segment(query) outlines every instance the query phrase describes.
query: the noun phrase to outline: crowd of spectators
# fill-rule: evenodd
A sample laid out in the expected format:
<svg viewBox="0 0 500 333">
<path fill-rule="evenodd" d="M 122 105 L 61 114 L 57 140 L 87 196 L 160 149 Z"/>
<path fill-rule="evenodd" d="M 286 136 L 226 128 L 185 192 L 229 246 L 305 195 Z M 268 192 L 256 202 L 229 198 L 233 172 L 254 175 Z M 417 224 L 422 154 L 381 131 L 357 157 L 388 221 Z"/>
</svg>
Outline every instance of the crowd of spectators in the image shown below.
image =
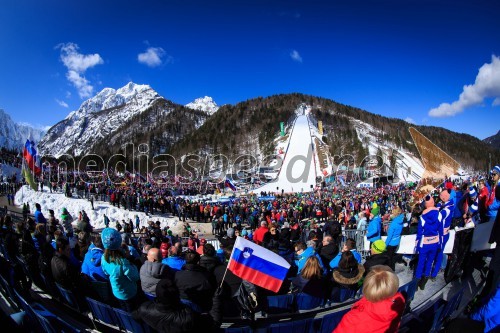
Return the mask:
<svg viewBox="0 0 500 333">
<path fill-rule="evenodd" d="M 441 215 L 440 205 L 435 208 L 434 199 L 445 207 L 452 193 L 454 197 L 453 226 L 463 227 L 486 222 L 495 222 L 500 197 L 498 185 L 500 168 L 492 170 L 492 186 L 487 188 L 487 182 L 476 180 L 463 184 L 444 182 L 438 190 L 426 194 L 421 202 L 413 187 L 403 185 L 381 187 L 376 189 L 328 188 L 311 193 L 285 194 L 262 200 L 255 196 L 245 196 L 227 204 L 195 202 L 151 186 L 129 183 L 119 186 L 89 188 L 90 193 L 100 194 L 102 189 L 112 202 L 126 209 L 146 209 L 152 212 L 164 210 L 178 216 L 181 221 L 186 219 L 210 223 L 220 246 L 217 250 L 204 238 L 200 239 L 186 222 L 184 234 L 174 235 L 168 227 L 162 229 L 159 224 L 152 221 L 135 236 L 133 223 L 125 223 L 122 231 L 108 227 L 100 232 L 92 231 L 92 222 L 80 215 L 77 225 L 64 209 L 58 219 L 52 210 L 46 219 L 37 203 L 34 218 L 26 216 L 25 221 L 14 224 L 9 214 L 2 217 L 1 237 L 6 256 L 15 264 L 20 257 L 26 263 L 34 281 L 22 281 L 24 286 L 34 283 L 50 290 L 56 283 L 72 291 L 84 306 L 84 296 L 100 297 L 97 293 L 93 294 L 92 281 L 108 282 L 113 296 L 108 302 L 133 314 L 160 332 L 191 332 L 196 330 L 213 331 L 219 326 L 224 316 L 238 316 L 243 313 L 235 296 L 243 281 L 226 268 L 237 237 L 244 237 L 278 254 L 290 263 L 291 267 L 279 293 L 306 293 L 316 297 L 337 300 L 343 289 L 355 291 L 363 287 L 363 296 L 342 321 L 335 332 L 351 332 L 362 331 L 361 323 L 369 317 L 373 332 L 397 332 L 405 300 L 397 291 L 399 281 L 394 271 L 397 263 L 408 264 L 396 251 L 402 235 L 414 233 L 423 238 L 431 237 L 422 231 L 426 209 L 434 209 Z M 490 265 L 490 292 L 497 292 L 498 267 Z M 358 253 L 360 237 L 366 235 L 370 243 L 370 254 Z M 432 257 L 431 268 L 439 270 L 442 263 Z M 259 298 L 273 293 L 257 287 Z M 153 205 L 141 205 L 142 197 L 153 200 Z M 499 257 L 495 251 L 491 263 L 496 263 Z M 345 236 L 348 230 L 354 231 L 352 238 Z M 420 287 L 424 290 L 425 284 L 421 280 Z M 494 228 L 493 234 L 498 234 L 498 228 Z M 16 277 L 23 280 L 22 273 Z M 385 241 L 380 238 L 387 234 Z"/>
</svg>

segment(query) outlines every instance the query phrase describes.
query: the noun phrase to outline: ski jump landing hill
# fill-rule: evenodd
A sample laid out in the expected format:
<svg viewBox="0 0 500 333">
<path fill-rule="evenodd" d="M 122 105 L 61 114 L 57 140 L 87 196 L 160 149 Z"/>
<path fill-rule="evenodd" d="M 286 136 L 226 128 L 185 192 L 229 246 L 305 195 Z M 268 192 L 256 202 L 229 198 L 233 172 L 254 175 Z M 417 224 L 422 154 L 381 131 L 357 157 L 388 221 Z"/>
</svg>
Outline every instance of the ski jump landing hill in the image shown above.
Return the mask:
<svg viewBox="0 0 500 333">
<path fill-rule="evenodd" d="M 290 141 L 279 171 L 277 178 L 261 187 L 253 190 L 255 194 L 263 191 L 268 192 L 288 193 L 295 192 L 308 192 L 313 191 L 316 184 L 317 164 L 315 160 L 315 149 L 310 128 L 307 111 L 297 116 L 293 127 L 291 131 Z"/>
</svg>

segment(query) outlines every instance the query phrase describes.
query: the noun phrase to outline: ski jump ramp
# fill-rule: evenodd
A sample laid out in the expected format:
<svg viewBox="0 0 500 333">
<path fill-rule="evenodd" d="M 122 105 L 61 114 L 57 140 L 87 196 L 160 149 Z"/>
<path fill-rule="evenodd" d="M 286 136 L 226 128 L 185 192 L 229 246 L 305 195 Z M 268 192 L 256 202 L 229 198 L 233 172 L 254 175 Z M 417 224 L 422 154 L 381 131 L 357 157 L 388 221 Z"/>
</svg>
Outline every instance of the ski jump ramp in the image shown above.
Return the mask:
<svg viewBox="0 0 500 333">
<path fill-rule="evenodd" d="M 276 179 L 259 188 L 255 189 L 251 192 L 258 193 L 263 191 L 268 192 L 288 193 L 297 192 L 309 192 L 313 191 L 316 183 L 316 168 L 314 156 L 315 152 L 314 144 L 312 140 L 309 121 L 307 115 L 299 115 L 296 119 L 291 134 L 290 143 L 284 157 L 280 170 Z"/>
</svg>

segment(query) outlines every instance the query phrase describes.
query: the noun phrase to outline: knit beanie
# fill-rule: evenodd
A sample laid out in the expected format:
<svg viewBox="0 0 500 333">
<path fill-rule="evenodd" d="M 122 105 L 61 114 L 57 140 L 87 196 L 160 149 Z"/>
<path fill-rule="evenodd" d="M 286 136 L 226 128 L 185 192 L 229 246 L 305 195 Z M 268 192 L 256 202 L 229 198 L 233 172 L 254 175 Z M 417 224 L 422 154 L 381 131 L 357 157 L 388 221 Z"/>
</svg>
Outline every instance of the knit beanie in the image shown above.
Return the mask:
<svg viewBox="0 0 500 333">
<path fill-rule="evenodd" d="M 228 228 L 227 232 L 227 236 L 231 238 L 235 236 L 234 235 L 235 233 L 233 228 Z"/>
<path fill-rule="evenodd" d="M 114 250 L 118 250 L 120 247 L 122 243 L 122 239 L 121 235 L 116 229 L 112 228 L 105 228 L 102 232 L 101 237 L 104 249 Z"/>
<path fill-rule="evenodd" d="M 379 254 L 385 252 L 386 248 L 386 245 L 384 241 L 382 240 L 377 240 L 371 244 L 371 249 L 372 249 L 374 253 Z"/>
</svg>

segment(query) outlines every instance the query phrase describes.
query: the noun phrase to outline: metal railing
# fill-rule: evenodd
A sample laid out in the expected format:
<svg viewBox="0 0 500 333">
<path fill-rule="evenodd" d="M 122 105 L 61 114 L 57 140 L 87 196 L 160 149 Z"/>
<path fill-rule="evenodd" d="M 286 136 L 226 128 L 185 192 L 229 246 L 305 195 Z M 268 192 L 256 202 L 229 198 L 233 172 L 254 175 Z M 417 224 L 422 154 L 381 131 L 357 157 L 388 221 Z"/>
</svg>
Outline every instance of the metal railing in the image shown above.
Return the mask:
<svg viewBox="0 0 500 333">
<path fill-rule="evenodd" d="M 358 253 L 360 253 L 363 259 L 367 257 L 369 255 L 369 251 L 366 251 L 364 246 L 365 238 L 367 232 L 366 230 L 362 231 L 359 231 L 355 229 L 346 229 L 342 231 L 342 240 L 340 246 L 341 250 L 343 246 L 347 239 L 350 238 L 354 239 L 356 243 L 356 249 Z"/>
</svg>

